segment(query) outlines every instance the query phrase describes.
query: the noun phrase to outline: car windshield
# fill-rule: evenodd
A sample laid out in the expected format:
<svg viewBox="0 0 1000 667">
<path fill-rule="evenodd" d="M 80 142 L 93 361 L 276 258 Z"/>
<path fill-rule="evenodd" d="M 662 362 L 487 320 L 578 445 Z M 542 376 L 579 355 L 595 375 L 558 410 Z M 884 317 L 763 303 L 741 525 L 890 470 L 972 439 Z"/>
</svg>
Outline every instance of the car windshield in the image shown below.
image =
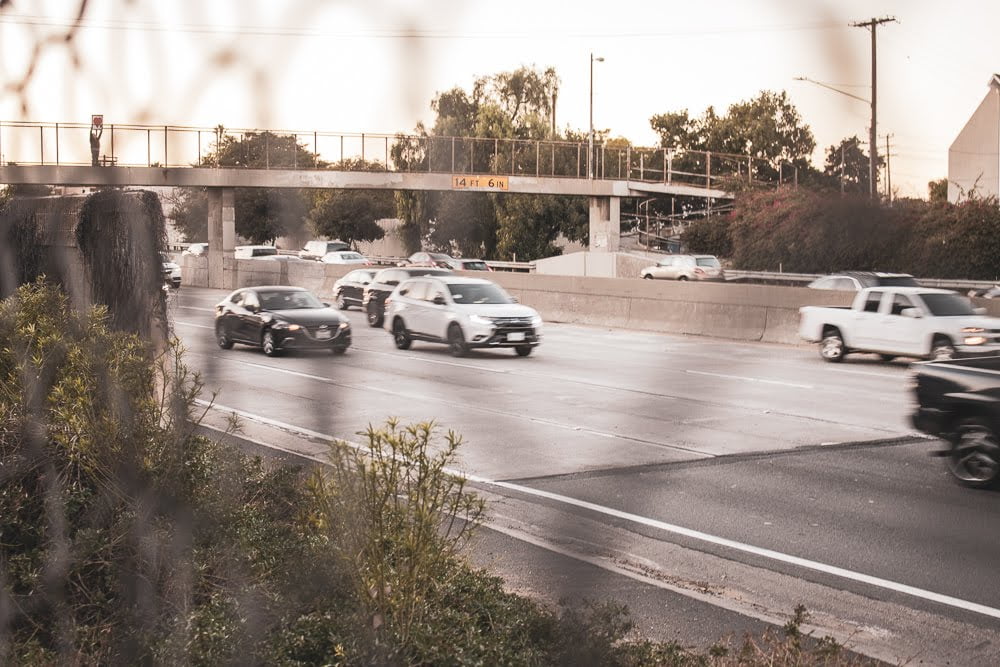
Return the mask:
<svg viewBox="0 0 1000 667">
<path fill-rule="evenodd" d="M 277 248 L 253 248 L 252 251 L 252 256 L 268 256 L 277 255 Z"/>
<path fill-rule="evenodd" d="M 353 260 L 358 259 L 362 259 L 362 257 L 359 253 L 353 252 L 342 252 L 339 256 L 343 259 L 349 259 Z"/>
<path fill-rule="evenodd" d="M 707 257 L 705 258 L 696 258 L 696 265 L 702 267 L 717 268 L 721 268 L 721 265 L 718 259 L 714 257 Z"/>
<path fill-rule="evenodd" d="M 971 304 L 967 299 L 956 294 L 942 293 L 925 293 L 920 295 L 925 304 L 932 315 L 941 317 L 962 316 L 974 315 L 975 313 Z"/>
<path fill-rule="evenodd" d="M 454 283 L 447 286 L 456 304 L 504 304 L 513 303 L 511 297 L 499 287 L 493 284 L 472 284 Z"/>
<path fill-rule="evenodd" d="M 168 263 L 173 262 L 171 258 L 168 254 L 164 252 L 160 252 L 161 261 L 164 263 Z"/>
<path fill-rule="evenodd" d="M 280 310 L 324 308 L 324 304 L 317 299 L 313 294 L 307 291 L 293 291 L 284 290 L 280 291 L 258 291 L 262 309 L 271 311 Z"/>
<path fill-rule="evenodd" d="M 464 269 L 469 270 L 487 270 L 488 268 L 485 262 L 481 261 L 472 261 L 468 262 L 463 262 Z"/>
</svg>

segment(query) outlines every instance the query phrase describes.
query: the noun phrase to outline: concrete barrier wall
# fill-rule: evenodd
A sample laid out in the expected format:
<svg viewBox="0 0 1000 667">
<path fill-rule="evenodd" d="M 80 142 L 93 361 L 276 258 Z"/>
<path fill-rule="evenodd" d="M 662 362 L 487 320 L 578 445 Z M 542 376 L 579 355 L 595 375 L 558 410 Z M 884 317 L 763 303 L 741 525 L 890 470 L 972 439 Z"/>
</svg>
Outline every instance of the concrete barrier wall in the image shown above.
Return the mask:
<svg viewBox="0 0 1000 667">
<path fill-rule="evenodd" d="M 573 323 L 659 332 L 707 336 L 737 340 L 798 344 L 798 309 L 805 305 L 850 305 L 855 293 L 778 286 L 660 281 L 502 272 L 460 272 L 471 277 L 486 277 L 501 285 L 521 302 L 536 309 L 546 321 Z M 313 291 L 326 301 L 332 301 L 334 281 L 357 267 L 310 262 L 251 260 L 226 260 L 226 284 L 230 288 L 271 284 L 303 286 Z M 185 256 L 183 260 L 184 284 L 207 287 L 207 262 L 204 258 Z"/>
</svg>

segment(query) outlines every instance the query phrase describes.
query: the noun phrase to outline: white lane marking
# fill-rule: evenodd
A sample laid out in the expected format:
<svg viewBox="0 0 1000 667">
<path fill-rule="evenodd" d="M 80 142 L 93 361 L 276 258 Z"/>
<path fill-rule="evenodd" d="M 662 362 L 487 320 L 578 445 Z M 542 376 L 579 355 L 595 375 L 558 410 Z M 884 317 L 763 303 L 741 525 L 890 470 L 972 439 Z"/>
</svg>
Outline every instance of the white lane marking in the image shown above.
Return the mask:
<svg viewBox="0 0 1000 667">
<path fill-rule="evenodd" d="M 829 372 L 882 378 L 885 379 L 899 380 L 901 376 L 900 374 L 881 373 L 838 368 L 826 369 Z M 905 372 L 905 369 L 900 369 Z"/>
<path fill-rule="evenodd" d="M 884 589 L 991 617 L 1000 619 L 1000 609 L 965 600 L 885 579 L 721 537 L 582 500 L 513 483 L 494 480 L 455 469 L 445 469 L 446 473 L 462 477 L 476 483 L 512 491 L 591 511 L 596 513 L 738 551 Z M 342 442 L 354 448 L 363 450 L 367 448 L 362 445 L 290 424 L 220 405 L 198 400 L 199 404 L 212 409 L 234 413 L 248 419 L 330 442 Z"/>
<path fill-rule="evenodd" d="M 621 440 L 661 450 L 666 449 L 678 450 L 704 459 L 715 458 L 715 454 L 710 454 L 675 444 L 655 441 L 593 429 L 582 426 L 576 426 L 540 417 L 532 417 L 524 414 L 500 410 L 477 405 L 448 400 L 436 401 L 426 395 L 403 392 L 371 385 L 341 382 L 322 376 L 252 362 L 233 360 L 233 363 L 241 364 L 260 369 L 286 374 L 358 391 L 370 391 L 413 401 L 442 402 L 452 406 L 510 418 L 522 419 L 559 429 L 585 433 L 610 439 Z"/>
<path fill-rule="evenodd" d="M 795 388 L 808 389 L 815 389 L 815 385 L 810 385 L 758 378 L 730 375 L 710 372 L 690 370 L 683 371 L 689 374 L 699 375 L 750 382 L 759 383 L 771 384 Z"/>
<path fill-rule="evenodd" d="M 179 324 L 192 327 L 206 329 L 214 330 L 214 327 L 205 325 L 192 323 L 179 320 L 173 320 L 172 323 L 175 324 Z"/>
<path fill-rule="evenodd" d="M 396 352 L 390 352 L 363 347 L 357 347 L 355 348 L 369 353 L 378 355 L 391 356 L 396 359 L 402 358 L 420 362 L 472 369 L 487 372 L 499 374 L 509 374 L 512 372 L 507 369 L 497 369 L 466 363 L 457 362 L 428 358 L 414 354 L 408 354 Z"/>
</svg>

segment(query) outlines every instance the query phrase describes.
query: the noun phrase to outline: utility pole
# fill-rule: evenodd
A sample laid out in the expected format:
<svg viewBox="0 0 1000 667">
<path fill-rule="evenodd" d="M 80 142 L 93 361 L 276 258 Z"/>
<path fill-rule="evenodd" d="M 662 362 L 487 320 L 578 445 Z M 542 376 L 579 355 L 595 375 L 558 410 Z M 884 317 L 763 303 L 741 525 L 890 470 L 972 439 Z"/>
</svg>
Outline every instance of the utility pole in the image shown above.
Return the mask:
<svg viewBox="0 0 1000 667">
<path fill-rule="evenodd" d="M 880 18 L 873 18 L 867 21 L 850 23 L 851 27 L 864 27 L 869 29 L 871 33 L 871 94 L 871 117 L 869 145 L 870 149 L 870 197 L 874 199 L 877 191 L 875 185 L 878 161 L 877 156 L 877 77 L 876 56 L 877 52 L 876 37 L 878 26 L 884 23 L 896 22 L 895 17 L 884 17 Z"/>
<path fill-rule="evenodd" d="M 844 170 L 845 166 L 844 157 L 844 144 L 842 141 L 841 145 L 840 156 L 840 192 L 843 197 L 844 194 Z"/>
</svg>

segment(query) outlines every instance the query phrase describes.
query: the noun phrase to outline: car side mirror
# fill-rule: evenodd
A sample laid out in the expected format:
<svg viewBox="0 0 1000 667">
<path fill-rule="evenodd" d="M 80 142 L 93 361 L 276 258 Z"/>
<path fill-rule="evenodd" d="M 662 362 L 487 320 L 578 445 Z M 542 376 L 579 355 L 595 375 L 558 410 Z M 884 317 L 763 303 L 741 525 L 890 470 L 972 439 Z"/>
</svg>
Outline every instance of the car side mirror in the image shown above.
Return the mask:
<svg viewBox="0 0 1000 667">
<path fill-rule="evenodd" d="M 327 302 L 323 302 L 324 307 L 331 307 L 331 304 Z"/>
<path fill-rule="evenodd" d="M 442 295 L 436 295 L 433 300 L 433 303 L 437 305 L 445 305 L 446 303 L 445 297 Z"/>
<path fill-rule="evenodd" d="M 909 307 L 903 309 L 900 313 L 902 316 L 917 319 L 922 317 L 922 314 L 920 310 L 914 307 Z"/>
</svg>

